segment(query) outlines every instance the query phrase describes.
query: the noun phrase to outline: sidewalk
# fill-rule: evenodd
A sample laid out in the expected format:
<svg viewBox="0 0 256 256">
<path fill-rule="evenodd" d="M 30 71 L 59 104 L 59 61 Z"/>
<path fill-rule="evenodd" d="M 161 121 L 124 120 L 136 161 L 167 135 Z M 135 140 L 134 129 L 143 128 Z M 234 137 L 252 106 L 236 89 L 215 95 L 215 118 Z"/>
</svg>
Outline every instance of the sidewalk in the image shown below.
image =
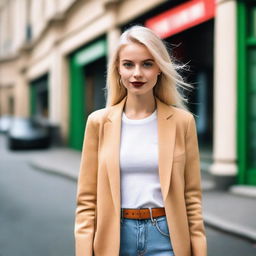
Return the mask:
<svg viewBox="0 0 256 256">
<path fill-rule="evenodd" d="M 50 148 L 52 149 L 36 152 L 35 150 L 33 153 L 30 157 L 28 161 L 30 165 L 39 170 L 63 176 L 74 181 L 76 181 L 78 176 L 81 154 L 79 151 L 74 150 L 66 148 Z"/>
<path fill-rule="evenodd" d="M 204 171 L 202 172 L 203 206 L 203 212 L 205 224 L 213 227 L 239 236 L 252 241 L 256 243 L 256 222 L 255 218 L 256 214 L 256 187 L 249 189 L 237 186 L 235 186 L 228 192 L 215 190 L 214 185 L 209 174 Z M 28 160 L 30 164 L 37 169 L 46 172 L 63 176 L 71 180 L 76 182 L 79 171 L 81 153 L 77 151 L 65 148 L 53 148 L 45 151 L 33 152 Z"/>
</svg>

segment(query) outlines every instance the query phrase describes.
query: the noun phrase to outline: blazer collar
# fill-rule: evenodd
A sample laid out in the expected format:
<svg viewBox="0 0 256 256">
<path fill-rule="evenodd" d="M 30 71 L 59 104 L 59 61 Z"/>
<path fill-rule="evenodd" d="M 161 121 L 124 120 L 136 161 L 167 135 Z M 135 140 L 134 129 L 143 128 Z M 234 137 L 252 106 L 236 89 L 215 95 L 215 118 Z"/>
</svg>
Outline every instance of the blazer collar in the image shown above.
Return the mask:
<svg viewBox="0 0 256 256">
<path fill-rule="evenodd" d="M 108 121 L 104 125 L 104 130 L 106 146 L 106 163 L 107 171 L 109 179 L 112 197 L 116 212 L 119 216 L 120 212 L 120 205 L 121 201 L 120 190 L 120 147 L 121 127 L 121 123 L 122 114 L 127 97 L 127 95 L 121 102 L 111 107 L 108 113 L 107 117 Z M 171 117 L 174 113 L 173 108 L 160 101 L 157 97 L 156 99 L 157 107 L 158 138 L 158 151 L 159 177 L 161 189 L 164 203 L 167 197 L 171 180 L 172 166 L 174 147 L 175 143 L 176 127 L 175 122 L 171 122 Z"/>
<path fill-rule="evenodd" d="M 107 116 L 108 120 L 112 121 L 112 122 L 116 120 L 121 120 L 122 113 L 127 99 L 127 96 L 125 96 L 119 103 L 111 107 Z M 171 107 L 167 105 L 161 101 L 156 97 L 155 99 L 156 99 L 157 110 L 158 112 L 161 116 L 160 118 L 164 118 L 169 119 L 173 114 L 173 107 Z"/>
</svg>

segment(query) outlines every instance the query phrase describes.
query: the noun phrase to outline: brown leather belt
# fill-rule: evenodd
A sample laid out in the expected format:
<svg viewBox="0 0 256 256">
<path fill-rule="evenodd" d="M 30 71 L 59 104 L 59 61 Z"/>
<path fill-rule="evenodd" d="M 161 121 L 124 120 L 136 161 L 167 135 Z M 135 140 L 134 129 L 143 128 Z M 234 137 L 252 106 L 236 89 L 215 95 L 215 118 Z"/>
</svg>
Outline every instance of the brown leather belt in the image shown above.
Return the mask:
<svg viewBox="0 0 256 256">
<path fill-rule="evenodd" d="M 151 211 L 147 208 L 143 208 L 141 209 L 121 209 L 121 215 L 123 218 L 134 219 L 151 219 L 150 212 Z M 152 217 L 154 218 L 163 216 L 167 215 L 165 213 L 165 209 L 163 208 L 152 208 Z"/>
</svg>

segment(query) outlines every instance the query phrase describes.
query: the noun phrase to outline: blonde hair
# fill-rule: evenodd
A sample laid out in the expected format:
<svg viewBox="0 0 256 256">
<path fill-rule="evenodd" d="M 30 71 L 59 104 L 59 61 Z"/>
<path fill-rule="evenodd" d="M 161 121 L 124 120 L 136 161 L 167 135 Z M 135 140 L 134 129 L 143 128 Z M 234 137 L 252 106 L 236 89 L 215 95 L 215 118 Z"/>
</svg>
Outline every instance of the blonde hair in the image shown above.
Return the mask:
<svg viewBox="0 0 256 256">
<path fill-rule="evenodd" d="M 183 69 L 184 66 L 179 66 L 174 64 L 163 41 L 150 29 L 139 25 L 135 25 L 123 32 L 120 38 L 119 43 L 116 48 L 108 63 L 106 91 L 106 106 L 112 106 L 120 102 L 127 94 L 126 88 L 120 84 L 120 77 L 118 70 L 119 53 L 121 48 L 122 47 L 130 43 L 138 43 L 144 45 L 148 50 L 150 52 L 161 71 L 161 75 L 159 75 L 157 83 L 154 87 L 154 95 L 168 105 L 174 105 L 183 109 L 187 109 L 185 104 L 187 101 L 178 90 L 179 87 L 185 89 L 193 87 L 184 81 L 177 71 L 179 69 Z"/>
</svg>

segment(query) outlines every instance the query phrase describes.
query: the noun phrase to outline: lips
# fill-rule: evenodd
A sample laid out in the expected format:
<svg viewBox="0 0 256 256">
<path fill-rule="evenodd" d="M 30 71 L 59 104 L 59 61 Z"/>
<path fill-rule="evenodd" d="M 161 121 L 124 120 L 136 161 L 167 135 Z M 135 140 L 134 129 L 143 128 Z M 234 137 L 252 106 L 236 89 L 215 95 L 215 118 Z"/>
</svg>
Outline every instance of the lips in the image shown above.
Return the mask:
<svg viewBox="0 0 256 256">
<path fill-rule="evenodd" d="M 144 85 L 146 83 L 142 82 L 131 82 L 132 85 L 136 87 L 140 87 Z"/>
</svg>

